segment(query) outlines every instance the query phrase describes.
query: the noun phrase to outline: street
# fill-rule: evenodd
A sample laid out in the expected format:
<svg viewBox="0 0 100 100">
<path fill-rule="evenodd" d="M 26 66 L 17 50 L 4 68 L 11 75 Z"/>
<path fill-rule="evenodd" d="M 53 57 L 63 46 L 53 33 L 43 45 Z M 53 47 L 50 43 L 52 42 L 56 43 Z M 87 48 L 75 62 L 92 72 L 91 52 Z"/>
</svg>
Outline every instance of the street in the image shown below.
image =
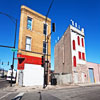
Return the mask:
<svg viewBox="0 0 100 100">
<path fill-rule="evenodd" d="M 89 85 L 91 86 L 86 86 L 72 87 L 70 88 L 66 87 L 68 88 L 56 89 L 48 90 L 34 91 L 26 92 L 28 91 L 22 92 L 24 91 L 17 92 L 19 91 L 9 91 L 11 90 L 4 92 L 0 91 L 0 100 L 100 100 L 100 85 L 92 85 L 94 86 Z"/>
<path fill-rule="evenodd" d="M 9 82 L 5 81 L 7 80 L 3 78 L 0 78 L 0 89 L 3 88 L 7 87 L 8 85 L 9 87 Z"/>
</svg>

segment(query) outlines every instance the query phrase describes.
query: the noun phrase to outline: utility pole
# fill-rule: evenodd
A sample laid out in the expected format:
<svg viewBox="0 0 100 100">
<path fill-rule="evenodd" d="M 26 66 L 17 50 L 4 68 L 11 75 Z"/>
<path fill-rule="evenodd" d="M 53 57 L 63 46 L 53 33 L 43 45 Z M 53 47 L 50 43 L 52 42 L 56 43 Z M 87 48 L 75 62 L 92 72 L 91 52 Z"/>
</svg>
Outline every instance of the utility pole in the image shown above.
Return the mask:
<svg viewBox="0 0 100 100">
<path fill-rule="evenodd" d="M 45 65 L 44 63 L 44 82 L 43 87 L 44 89 L 46 84 L 47 86 L 47 83 L 48 79 L 47 81 L 48 77 L 47 79 L 48 75 L 48 72 L 49 71 L 47 71 L 47 77 L 46 75 L 45 72 L 46 63 Z M 46 25 L 48 15 L 52 6 L 52 5 L 54 1 L 55 0 L 52 0 L 52 1 L 49 7 L 46 15 L 45 23 Z M 49 48 L 46 46 L 48 46 L 47 42 L 46 39 L 47 41 L 46 37 L 47 38 L 45 33 L 45 38 L 46 48 Z M 48 60 L 48 56 L 47 59 L 47 69 L 48 70 Z M 44 52 L 44 57 L 46 60 L 46 54 Z M 47 55 L 48 55 L 48 49 L 47 51 Z M 46 83 L 45 84 L 45 82 L 46 82 Z"/>
<path fill-rule="evenodd" d="M 10 86 L 12 87 L 12 82 L 13 74 L 14 64 L 15 52 L 15 50 L 13 53 L 13 58 L 11 67 L 12 71 L 11 76 L 11 82 Z M 15 48 L 16 44 L 16 40 L 17 28 L 17 20 L 16 18 L 15 25 L 15 32 L 14 45 L 14 50 Z"/>
<path fill-rule="evenodd" d="M 48 62 L 49 64 L 48 59 L 48 42 L 50 35 L 51 37 L 52 32 L 55 32 L 55 23 L 52 23 L 52 29 L 51 33 L 47 36 L 47 81 L 48 79 L 48 75 L 49 77 L 48 72 Z"/>
</svg>

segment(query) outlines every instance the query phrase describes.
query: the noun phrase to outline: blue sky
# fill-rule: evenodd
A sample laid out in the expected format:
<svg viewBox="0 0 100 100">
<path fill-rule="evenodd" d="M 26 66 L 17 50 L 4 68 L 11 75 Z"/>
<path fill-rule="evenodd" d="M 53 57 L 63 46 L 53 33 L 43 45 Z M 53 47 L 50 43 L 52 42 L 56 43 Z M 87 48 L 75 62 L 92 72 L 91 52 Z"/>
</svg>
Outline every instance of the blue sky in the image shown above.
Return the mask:
<svg viewBox="0 0 100 100">
<path fill-rule="evenodd" d="M 52 69 L 54 69 L 54 52 L 55 40 L 57 40 L 58 35 L 61 39 L 61 37 L 64 33 L 70 23 L 70 19 L 72 19 L 80 25 L 81 27 L 85 28 L 85 37 L 86 53 L 86 57 L 87 61 L 98 63 L 100 63 L 100 0 L 54 0 L 54 1 L 53 5 L 51 9 L 48 17 L 51 18 L 52 22 L 55 22 L 56 24 L 56 32 L 52 34 L 51 39 L 51 61 Z M 17 38 L 16 49 L 18 46 L 19 27 L 20 21 L 20 7 L 21 5 L 25 5 L 30 8 L 44 15 L 46 15 L 48 8 L 50 4 L 51 0 L 0 0 L 0 12 L 3 12 L 8 14 L 18 19 Z M 14 35 L 15 25 L 10 19 L 3 15 L 0 15 L 0 45 L 6 45 L 13 46 Z M 0 47 L 0 62 L 4 61 L 4 65 L 1 65 L 0 63 L 0 67 L 5 69 L 9 69 L 12 62 L 12 53 L 11 49 L 3 48 Z M 15 62 L 15 70 L 17 67 L 17 59 Z M 7 64 L 9 60 L 10 64 L 9 67 Z"/>
</svg>

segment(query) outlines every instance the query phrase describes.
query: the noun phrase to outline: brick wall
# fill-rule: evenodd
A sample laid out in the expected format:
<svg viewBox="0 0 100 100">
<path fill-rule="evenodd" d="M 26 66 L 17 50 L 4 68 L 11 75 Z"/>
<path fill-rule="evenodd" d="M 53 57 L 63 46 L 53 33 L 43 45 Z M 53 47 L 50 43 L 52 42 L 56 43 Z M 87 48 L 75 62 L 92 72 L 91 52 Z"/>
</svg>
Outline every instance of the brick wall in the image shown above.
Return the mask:
<svg viewBox="0 0 100 100">
<path fill-rule="evenodd" d="M 98 64 L 90 62 L 85 63 L 87 64 L 88 70 L 88 77 L 90 77 L 89 74 L 89 68 L 93 68 L 94 77 L 95 83 L 96 83 L 100 82 L 100 64 Z M 88 78 L 89 83 L 90 82 L 90 78 Z"/>
<path fill-rule="evenodd" d="M 55 65 L 54 63 L 55 67 L 55 73 L 71 73 L 72 71 L 72 65 L 71 50 L 71 45 L 70 40 L 71 42 L 70 32 L 70 28 L 68 28 L 61 39 L 59 41 L 55 46 L 55 59 L 54 57 Z"/>
<path fill-rule="evenodd" d="M 22 49 L 25 50 L 26 36 L 27 36 L 31 37 L 32 41 L 31 39 L 31 50 L 32 52 L 43 53 L 43 42 L 45 39 L 45 37 L 43 33 L 43 27 L 45 20 L 45 16 L 42 15 L 24 6 L 22 6 L 21 9 L 21 14 L 20 23 L 19 38 L 18 49 Z M 41 57 L 41 54 L 32 53 L 19 50 L 18 53 L 20 53 L 24 55 L 34 56 L 37 57 Z M 32 18 L 32 30 L 28 30 L 27 27 L 27 18 L 28 16 Z M 51 32 L 51 21 L 48 17 L 47 22 L 48 25 L 47 32 L 49 35 Z M 48 47 L 48 52 L 50 56 L 51 54 L 51 37 L 49 40 Z M 50 57 L 49 58 L 50 60 Z"/>
</svg>

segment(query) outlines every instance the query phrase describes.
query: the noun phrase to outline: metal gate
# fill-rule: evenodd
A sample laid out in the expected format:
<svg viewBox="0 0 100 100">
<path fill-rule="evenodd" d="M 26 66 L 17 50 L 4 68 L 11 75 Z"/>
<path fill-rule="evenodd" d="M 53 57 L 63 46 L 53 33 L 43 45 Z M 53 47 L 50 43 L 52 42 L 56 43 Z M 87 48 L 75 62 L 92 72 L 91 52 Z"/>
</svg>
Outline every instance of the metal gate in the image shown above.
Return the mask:
<svg viewBox="0 0 100 100">
<path fill-rule="evenodd" d="M 18 82 L 21 87 L 22 85 L 23 87 L 23 70 L 22 72 L 20 69 L 19 73 L 18 77 L 19 75 Z"/>
<path fill-rule="evenodd" d="M 94 83 L 94 79 L 93 68 L 89 68 L 89 72 L 90 82 L 93 83 Z"/>
</svg>

